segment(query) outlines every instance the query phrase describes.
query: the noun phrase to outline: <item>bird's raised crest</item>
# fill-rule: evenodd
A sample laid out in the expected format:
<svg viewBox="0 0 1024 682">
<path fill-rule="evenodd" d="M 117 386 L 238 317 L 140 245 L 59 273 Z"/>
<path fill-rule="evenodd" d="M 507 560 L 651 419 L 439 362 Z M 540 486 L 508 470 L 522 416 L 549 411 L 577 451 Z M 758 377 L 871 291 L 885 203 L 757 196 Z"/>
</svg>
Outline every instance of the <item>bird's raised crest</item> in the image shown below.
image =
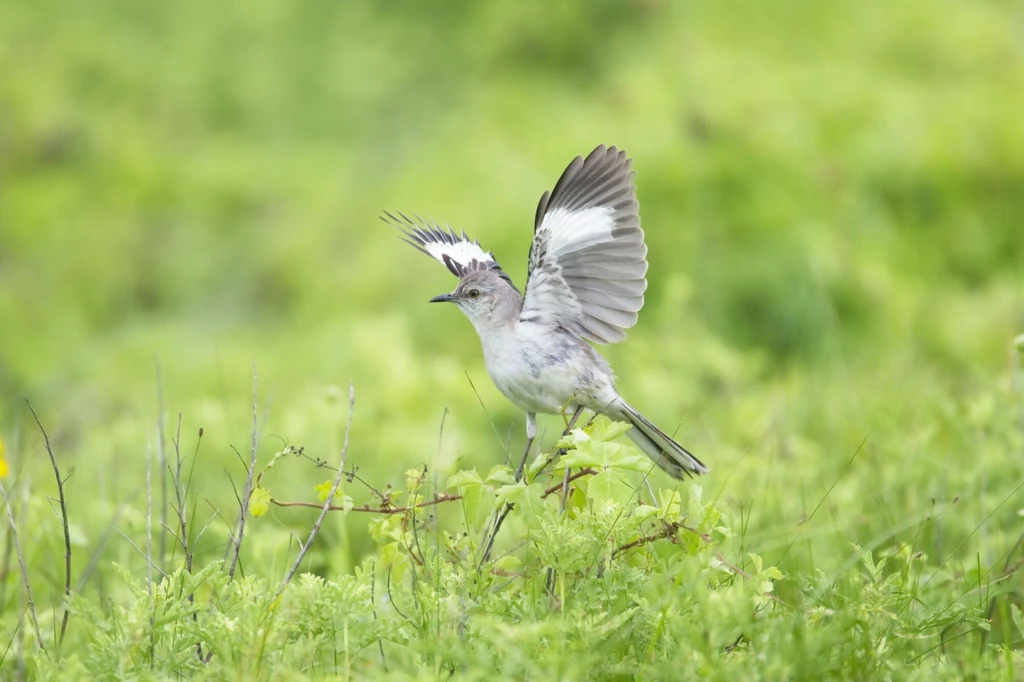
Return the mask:
<svg viewBox="0 0 1024 682">
<path fill-rule="evenodd" d="M 503 271 L 491 252 L 485 251 L 480 245 L 478 240 L 471 240 L 464 230 L 460 236 L 449 224 L 443 228 L 435 222 L 424 219 L 417 215 L 411 218 L 400 212 L 396 215 L 385 211 L 382 220 L 400 231 L 402 240 L 424 253 L 441 262 L 454 275 L 460 278 L 473 271 L 492 270 L 515 288 L 507 274 Z"/>
</svg>

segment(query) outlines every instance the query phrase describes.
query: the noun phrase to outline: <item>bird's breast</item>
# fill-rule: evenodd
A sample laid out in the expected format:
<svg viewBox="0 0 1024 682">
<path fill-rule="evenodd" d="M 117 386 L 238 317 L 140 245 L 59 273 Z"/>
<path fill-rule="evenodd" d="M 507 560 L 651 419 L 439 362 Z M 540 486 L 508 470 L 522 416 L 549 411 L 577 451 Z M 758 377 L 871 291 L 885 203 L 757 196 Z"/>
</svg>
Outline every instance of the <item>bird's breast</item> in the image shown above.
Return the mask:
<svg viewBox="0 0 1024 682">
<path fill-rule="evenodd" d="M 497 388 L 512 402 L 527 412 L 556 413 L 575 404 L 582 404 L 589 407 L 614 395 L 613 380 L 603 360 L 582 341 L 563 331 L 530 324 L 519 324 L 504 334 L 487 338 L 481 337 L 487 369 Z"/>
</svg>

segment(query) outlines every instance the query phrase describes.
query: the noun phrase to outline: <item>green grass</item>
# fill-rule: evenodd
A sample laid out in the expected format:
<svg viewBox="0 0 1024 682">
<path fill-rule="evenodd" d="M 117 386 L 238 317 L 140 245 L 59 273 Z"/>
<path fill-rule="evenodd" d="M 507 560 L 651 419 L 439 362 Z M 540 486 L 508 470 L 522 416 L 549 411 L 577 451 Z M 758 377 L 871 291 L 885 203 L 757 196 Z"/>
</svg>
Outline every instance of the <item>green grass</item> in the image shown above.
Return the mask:
<svg viewBox="0 0 1024 682">
<path fill-rule="evenodd" d="M 40 630 L 36 637 L 10 522 L 0 524 L 0 670 L 2 678 L 415 679 L 1019 679 L 1023 667 L 1020 575 L 1024 470 L 1024 350 L 1013 342 L 1024 330 L 1024 124 L 1024 61 L 1019 2 L 690 2 L 492 3 L 410 2 L 90 3 L 0 3 L 0 430 L 8 496 Z M 421 212 L 477 236 L 521 285 L 534 203 L 572 157 L 600 143 L 619 144 L 634 156 L 651 265 L 647 303 L 627 342 L 604 349 L 625 396 L 711 466 L 709 478 L 675 485 L 658 471 L 649 479 L 659 500 L 675 491 L 680 509 L 656 513 L 627 448 L 615 449 L 577 481 L 568 516 L 559 516 L 558 472 L 540 475 L 530 488 L 511 487 L 500 465 L 523 448 L 523 416 L 490 385 L 472 328 L 456 311 L 425 304 L 453 285 L 445 271 L 401 244 L 376 217 L 384 208 Z M 465 495 L 412 513 L 330 512 L 282 598 L 275 598 L 319 512 L 282 506 L 248 519 L 235 574 L 228 574 L 252 444 L 256 368 L 257 473 L 289 445 L 308 457 L 282 456 L 259 482 L 275 500 L 315 502 L 345 442 L 350 381 L 356 392 L 347 459 L 359 478 L 342 479 L 339 502 L 381 507 L 381 495 Z M 66 483 L 72 597 L 65 599 L 64 536 L 51 463 L 23 396 L 36 408 Z M 179 415 L 192 576 L 185 571 L 173 481 L 160 462 L 174 462 Z M 484 570 L 477 564 L 495 493 L 518 501 Z M 551 450 L 562 419 L 541 420 Z"/>
</svg>

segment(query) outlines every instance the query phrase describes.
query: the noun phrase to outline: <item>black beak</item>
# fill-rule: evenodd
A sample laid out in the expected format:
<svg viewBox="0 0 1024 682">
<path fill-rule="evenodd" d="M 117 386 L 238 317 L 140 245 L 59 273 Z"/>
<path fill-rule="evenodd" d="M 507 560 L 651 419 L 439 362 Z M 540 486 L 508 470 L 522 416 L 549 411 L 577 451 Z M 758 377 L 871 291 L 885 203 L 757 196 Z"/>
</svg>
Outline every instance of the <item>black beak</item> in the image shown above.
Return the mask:
<svg viewBox="0 0 1024 682">
<path fill-rule="evenodd" d="M 452 302 L 453 298 L 452 294 L 444 294 L 433 297 L 429 302 L 433 303 L 440 302 Z"/>
</svg>

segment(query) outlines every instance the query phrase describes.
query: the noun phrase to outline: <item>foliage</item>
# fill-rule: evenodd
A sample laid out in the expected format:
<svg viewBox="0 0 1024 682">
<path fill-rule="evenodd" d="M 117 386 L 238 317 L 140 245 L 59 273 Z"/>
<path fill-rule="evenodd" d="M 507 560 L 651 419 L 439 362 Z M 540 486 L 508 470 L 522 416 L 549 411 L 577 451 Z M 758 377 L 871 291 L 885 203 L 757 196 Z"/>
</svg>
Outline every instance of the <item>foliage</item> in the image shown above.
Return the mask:
<svg viewBox="0 0 1024 682">
<path fill-rule="evenodd" d="M 854 547 L 859 567 L 839 577 L 820 574 L 801 583 L 797 604 L 776 598 L 773 586 L 787 577 L 752 554 L 743 570 L 725 561 L 722 552 L 735 552 L 737 538 L 714 505 L 704 502 L 698 485 L 685 501 L 677 490 L 661 490 L 655 499 L 623 473 L 640 468 L 639 452 L 604 439 L 621 433 L 622 427 L 600 420 L 592 430 L 577 429 L 562 443 L 570 447 L 560 463 L 584 461 L 593 473 L 574 479 L 566 508 L 561 503 L 561 487 L 511 482 L 511 470 L 497 466 L 485 480 L 473 469 L 451 476 L 447 487 L 461 492 L 461 512 L 465 530 L 459 534 L 437 527 L 436 506 L 421 506 L 423 478 L 410 471 L 405 492 L 390 499 L 407 511 L 374 517 L 369 525 L 378 550 L 351 574 L 327 579 L 305 572 L 278 598 L 275 586 L 254 575 L 232 581 L 217 561 L 191 574 L 182 569 L 151 583 L 118 569 L 130 598 L 108 608 L 78 594 L 69 603 L 74 618 L 89 623 L 87 648 L 54 660 L 38 653 L 33 660 L 39 678 L 199 677 L 257 679 L 343 677 L 507 678 L 546 674 L 563 679 L 668 678 L 724 672 L 794 676 L 811 672 L 805 659 L 771 660 L 774 670 L 763 671 L 764 658 L 782 641 L 817 655 L 813 667 L 819 675 L 902 678 L 923 663 L 939 664 L 938 647 L 948 646 L 945 656 L 976 648 L 977 636 L 988 629 L 983 604 L 966 597 L 947 603 L 926 577 L 936 569 L 910 548 L 876 560 L 870 550 Z M 491 560 L 481 555 L 493 510 L 514 499 L 512 549 Z"/>
</svg>

